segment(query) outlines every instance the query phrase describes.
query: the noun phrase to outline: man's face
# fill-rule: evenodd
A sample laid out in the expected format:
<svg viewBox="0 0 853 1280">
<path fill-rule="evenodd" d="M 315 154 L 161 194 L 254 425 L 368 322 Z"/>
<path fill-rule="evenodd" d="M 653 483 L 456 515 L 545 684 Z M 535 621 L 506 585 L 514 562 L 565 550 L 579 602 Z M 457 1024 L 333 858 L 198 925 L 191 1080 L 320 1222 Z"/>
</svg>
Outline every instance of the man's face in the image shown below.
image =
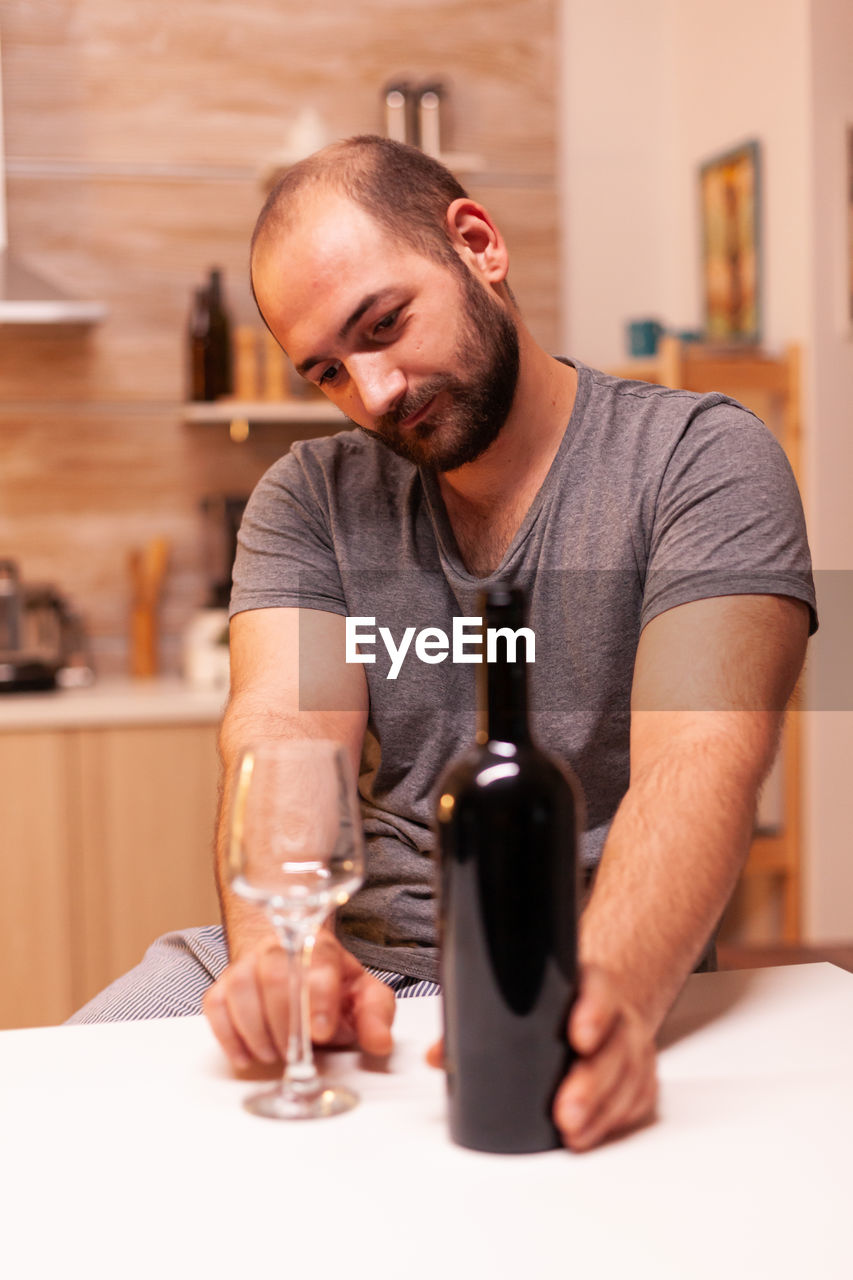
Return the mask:
<svg viewBox="0 0 853 1280">
<path fill-rule="evenodd" d="M 255 293 L 272 331 L 302 374 L 317 385 L 356 425 L 377 436 L 396 453 L 414 463 L 447 472 L 475 459 L 488 448 L 503 427 L 511 407 L 518 375 L 519 353 L 518 334 L 511 316 L 459 259 L 458 269 L 425 257 L 400 244 L 362 209 L 342 197 L 328 193 L 308 199 L 295 227 L 284 235 L 261 237 L 252 263 Z"/>
</svg>

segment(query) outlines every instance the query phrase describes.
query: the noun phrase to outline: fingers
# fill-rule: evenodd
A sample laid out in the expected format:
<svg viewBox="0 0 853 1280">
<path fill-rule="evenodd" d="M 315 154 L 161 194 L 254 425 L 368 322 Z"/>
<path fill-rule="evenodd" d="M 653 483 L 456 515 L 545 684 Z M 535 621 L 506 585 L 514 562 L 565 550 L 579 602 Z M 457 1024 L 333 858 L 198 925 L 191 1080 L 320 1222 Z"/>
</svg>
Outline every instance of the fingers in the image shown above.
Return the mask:
<svg viewBox="0 0 853 1280">
<path fill-rule="evenodd" d="M 232 964 L 204 996 L 203 1007 L 214 1034 L 234 1067 L 242 1070 L 255 1062 L 272 1063 L 286 1056 L 289 1021 L 289 963 L 285 951 L 271 939 L 248 952 Z M 390 1053 L 395 1001 L 393 991 L 371 975 L 329 933 L 323 933 L 316 942 L 308 979 L 312 1039 L 319 1044 L 360 1045 L 368 1052 L 378 1055 Z"/>
<path fill-rule="evenodd" d="M 579 1056 L 556 1096 L 553 1116 L 566 1144 L 576 1151 L 589 1149 L 608 1137 L 648 1119 L 654 1114 L 657 1098 L 656 1062 L 653 1035 L 629 1004 L 624 1001 L 606 975 L 590 968 L 584 972 L 582 989 L 569 1020 L 569 1039 Z"/>
<path fill-rule="evenodd" d="M 654 1116 L 657 1100 L 657 1082 L 653 1064 L 647 1071 L 626 1073 L 620 1080 L 619 1085 L 605 1101 L 584 1129 L 573 1135 L 571 1145 L 577 1151 L 590 1149 L 608 1138 L 613 1137 L 648 1121 Z"/>
<path fill-rule="evenodd" d="M 227 1012 L 222 992 L 214 985 L 205 992 L 202 1003 L 203 1011 L 216 1038 L 233 1067 L 238 1070 L 247 1068 L 252 1060 L 249 1050 L 237 1032 Z"/>
<path fill-rule="evenodd" d="M 557 1095 L 554 1108 L 554 1120 L 568 1146 L 575 1150 L 587 1150 L 606 1138 L 646 1120 L 654 1113 L 657 1097 L 657 1082 L 653 1047 L 643 1048 L 634 1042 L 624 1022 L 618 1026 L 605 1044 L 591 1057 L 578 1060 Z"/>
<path fill-rule="evenodd" d="M 444 1040 L 443 1037 L 430 1046 L 426 1054 L 426 1060 L 429 1065 L 436 1068 L 442 1068 L 444 1065 Z"/>
<path fill-rule="evenodd" d="M 611 983 L 600 969 L 590 966 L 583 970 L 581 988 L 570 1015 L 568 1032 L 571 1045 L 580 1054 L 585 1055 L 593 1053 L 606 1041 L 621 1016 L 621 1003 L 618 999 Z"/>
<path fill-rule="evenodd" d="M 324 932 L 319 935 L 315 944 L 309 978 L 310 1020 L 312 1040 L 320 1044 L 330 1041 L 338 1028 L 342 1006 L 342 973 L 343 963 L 342 948 L 332 935 Z"/>
<path fill-rule="evenodd" d="M 247 953 L 229 967 L 204 996 L 203 1008 L 214 1034 L 235 1068 L 244 1068 L 255 1062 L 272 1063 L 282 1056 L 285 1046 L 281 1037 L 286 1037 L 288 994 L 288 977 L 287 958 L 282 948 L 274 944 L 266 944 Z"/>
<path fill-rule="evenodd" d="M 396 1000 L 393 990 L 378 979 L 366 973 L 352 956 L 347 957 L 358 968 L 358 974 L 352 969 L 347 976 L 351 976 L 351 1015 L 357 1042 L 366 1052 L 379 1056 L 390 1054 L 393 1044 L 391 1030 L 396 1010 Z"/>
</svg>

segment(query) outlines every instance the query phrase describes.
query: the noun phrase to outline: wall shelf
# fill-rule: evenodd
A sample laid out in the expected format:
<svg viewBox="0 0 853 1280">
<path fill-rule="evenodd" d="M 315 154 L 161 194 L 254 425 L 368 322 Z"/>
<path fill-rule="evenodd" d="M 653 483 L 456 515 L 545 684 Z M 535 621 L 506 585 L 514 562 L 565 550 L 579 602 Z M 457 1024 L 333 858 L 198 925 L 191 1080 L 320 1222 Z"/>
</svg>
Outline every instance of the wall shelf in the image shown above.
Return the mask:
<svg viewBox="0 0 853 1280">
<path fill-rule="evenodd" d="M 11 257 L 5 248 L 0 248 L 0 324 L 29 325 L 88 325 L 100 322 L 107 316 L 107 308 L 102 302 L 75 299 Z"/>
<path fill-rule="evenodd" d="M 327 401 L 316 399 L 293 399 L 279 401 L 223 399 L 218 401 L 185 403 L 182 408 L 182 418 L 185 423 L 220 425 L 243 421 L 252 424 L 312 424 L 334 426 L 344 426 L 347 421 L 344 415 Z"/>
</svg>

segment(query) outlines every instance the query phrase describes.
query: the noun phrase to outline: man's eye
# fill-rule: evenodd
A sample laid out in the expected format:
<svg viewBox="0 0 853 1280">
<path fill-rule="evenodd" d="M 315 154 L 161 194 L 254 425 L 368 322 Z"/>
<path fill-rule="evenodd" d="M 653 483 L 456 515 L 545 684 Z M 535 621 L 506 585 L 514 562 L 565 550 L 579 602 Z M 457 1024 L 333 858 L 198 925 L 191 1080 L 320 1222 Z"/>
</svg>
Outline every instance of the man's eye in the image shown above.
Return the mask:
<svg viewBox="0 0 853 1280">
<path fill-rule="evenodd" d="M 317 386 L 327 385 L 333 382 L 336 377 L 340 367 L 339 365 L 330 365 L 325 368 L 317 379 Z"/>
<path fill-rule="evenodd" d="M 386 332 L 393 328 L 399 316 L 399 309 L 383 317 L 374 327 L 374 333 Z"/>
</svg>

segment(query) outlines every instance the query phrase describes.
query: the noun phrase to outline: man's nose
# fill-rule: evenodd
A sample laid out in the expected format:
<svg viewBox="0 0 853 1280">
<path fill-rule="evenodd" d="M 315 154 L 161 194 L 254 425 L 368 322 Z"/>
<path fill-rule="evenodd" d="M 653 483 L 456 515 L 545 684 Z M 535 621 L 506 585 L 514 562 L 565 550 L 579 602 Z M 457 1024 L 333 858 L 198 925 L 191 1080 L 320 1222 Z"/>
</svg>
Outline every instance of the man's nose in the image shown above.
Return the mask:
<svg viewBox="0 0 853 1280">
<path fill-rule="evenodd" d="M 406 392 L 406 379 L 396 360 L 387 352 L 370 352 L 353 355 L 348 362 L 348 372 L 366 411 L 372 417 L 379 417 L 389 412 Z"/>
</svg>

